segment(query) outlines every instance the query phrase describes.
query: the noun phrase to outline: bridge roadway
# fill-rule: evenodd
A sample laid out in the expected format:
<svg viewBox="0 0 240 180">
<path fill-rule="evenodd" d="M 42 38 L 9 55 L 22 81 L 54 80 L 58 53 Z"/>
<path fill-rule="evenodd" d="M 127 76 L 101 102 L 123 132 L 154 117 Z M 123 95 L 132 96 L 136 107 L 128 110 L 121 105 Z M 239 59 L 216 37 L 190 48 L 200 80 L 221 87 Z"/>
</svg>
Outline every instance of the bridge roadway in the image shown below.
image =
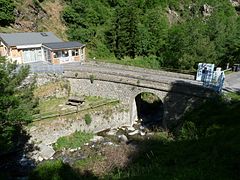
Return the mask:
<svg viewBox="0 0 240 180">
<path fill-rule="evenodd" d="M 148 69 L 129 66 L 119 65 L 115 64 L 103 63 L 86 62 L 82 64 L 78 63 L 73 63 L 63 64 L 64 70 L 65 72 L 69 71 L 74 72 L 72 71 L 80 72 L 97 73 L 122 77 L 134 78 L 135 79 L 144 80 L 163 83 L 168 83 L 168 84 L 180 81 L 197 86 L 202 86 L 202 82 L 201 82 L 194 80 L 194 76 L 192 75 L 183 74 L 164 71 Z"/>
</svg>

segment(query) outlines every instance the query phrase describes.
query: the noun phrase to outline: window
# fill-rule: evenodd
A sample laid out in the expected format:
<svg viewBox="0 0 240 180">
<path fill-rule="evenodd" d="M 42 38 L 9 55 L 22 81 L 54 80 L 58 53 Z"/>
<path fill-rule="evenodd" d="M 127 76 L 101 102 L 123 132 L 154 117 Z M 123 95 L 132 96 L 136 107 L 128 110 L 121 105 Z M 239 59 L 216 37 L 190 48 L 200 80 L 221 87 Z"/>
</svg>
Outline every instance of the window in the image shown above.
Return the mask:
<svg viewBox="0 0 240 180">
<path fill-rule="evenodd" d="M 77 49 L 73 50 L 72 51 L 72 56 L 78 56 L 79 54 L 79 50 Z"/>
<path fill-rule="evenodd" d="M 54 58 L 58 58 L 62 56 L 62 52 L 60 51 L 54 51 Z"/>
<path fill-rule="evenodd" d="M 68 51 L 69 50 L 63 50 L 62 53 L 62 57 L 68 57 L 69 56 Z"/>
</svg>

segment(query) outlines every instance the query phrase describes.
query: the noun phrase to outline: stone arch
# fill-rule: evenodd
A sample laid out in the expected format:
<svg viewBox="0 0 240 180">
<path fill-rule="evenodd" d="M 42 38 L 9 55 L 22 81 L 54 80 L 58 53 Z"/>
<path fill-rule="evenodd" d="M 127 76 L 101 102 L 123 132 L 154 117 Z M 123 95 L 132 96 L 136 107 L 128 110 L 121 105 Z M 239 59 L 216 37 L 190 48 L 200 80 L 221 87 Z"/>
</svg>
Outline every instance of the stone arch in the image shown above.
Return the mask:
<svg viewBox="0 0 240 180">
<path fill-rule="evenodd" d="M 137 120 L 142 119 L 142 124 L 155 124 L 160 126 L 163 127 L 165 126 L 164 123 L 165 110 L 164 103 L 164 96 L 158 91 L 151 90 L 147 89 L 141 89 L 141 90 L 134 93 L 132 95 L 130 103 L 131 122 L 132 124 Z M 142 99 L 144 95 L 151 96 L 149 101 L 144 100 Z M 151 100 L 152 98 L 152 102 L 150 102 Z"/>
</svg>

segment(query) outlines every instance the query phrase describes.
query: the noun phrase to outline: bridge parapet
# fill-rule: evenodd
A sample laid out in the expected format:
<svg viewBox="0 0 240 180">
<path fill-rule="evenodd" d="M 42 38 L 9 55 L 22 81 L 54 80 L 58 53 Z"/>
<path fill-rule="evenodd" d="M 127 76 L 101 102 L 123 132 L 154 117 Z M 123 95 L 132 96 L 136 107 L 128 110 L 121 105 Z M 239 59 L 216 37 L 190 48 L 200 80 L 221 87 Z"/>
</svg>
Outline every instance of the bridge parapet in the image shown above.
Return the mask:
<svg viewBox="0 0 240 180">
<path fill-rule="evenodd" d="M 195 80 L 195 76 L 194 75 L 179 73 L 166 71 L 143 68 L 132 66 L 123 65 L 110 63 L 102 62 L 91 61 L 93 60 L 86 62 L 86 65 L 92 66 L 103 67 L 110 69 L 119 69 L 123 70 L 139 72 L 152 74 L 156 75 L 172 77 L 183 79 Z"/>
<path fill-rule="evenodd" d="M 124 84 L 133 86 L 151 89 L 159 91 L 172 92 L 185 95 L 206 98 L 210 97 L 213 92 L 211 89 L 204 87 L 198 82 L 185 80 L 185 81 L 181 79 L 180 80 L 173 78 L 168 79 L 163 77 L 156 80 L 157 79 L 146 77 L 141 77 L 132 75 L 120 74 L 109 73 L 109 74 L 99 72 L 75 71 L 65 71 L 64 76 L 66 78 L 81 79 L 85 79 L 102 81 L 116 83 Z"/>
</svg>

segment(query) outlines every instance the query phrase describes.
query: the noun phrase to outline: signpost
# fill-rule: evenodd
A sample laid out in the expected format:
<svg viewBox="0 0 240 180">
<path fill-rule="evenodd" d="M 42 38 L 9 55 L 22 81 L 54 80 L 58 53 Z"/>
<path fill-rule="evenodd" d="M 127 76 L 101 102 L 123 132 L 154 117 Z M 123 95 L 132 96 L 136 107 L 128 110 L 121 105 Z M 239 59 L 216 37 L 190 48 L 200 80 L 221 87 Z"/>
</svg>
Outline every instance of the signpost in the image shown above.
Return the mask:
<svg viewBox="0 0 240 180">
<path fill-rule="evenodd" d="M 221 68 L 217 68 L 215 72 L 214 69 L 215 65 L 213 64 L 199 63 L 198 66 L 197 74 L 196 79 L 198 81 L 202 81 L 204 86 L 211 88 L 215 91 L 217 92 L 221 92 L 223 87 L 225 76 L 224 71 L 221 71 Z"/>
</svg>

